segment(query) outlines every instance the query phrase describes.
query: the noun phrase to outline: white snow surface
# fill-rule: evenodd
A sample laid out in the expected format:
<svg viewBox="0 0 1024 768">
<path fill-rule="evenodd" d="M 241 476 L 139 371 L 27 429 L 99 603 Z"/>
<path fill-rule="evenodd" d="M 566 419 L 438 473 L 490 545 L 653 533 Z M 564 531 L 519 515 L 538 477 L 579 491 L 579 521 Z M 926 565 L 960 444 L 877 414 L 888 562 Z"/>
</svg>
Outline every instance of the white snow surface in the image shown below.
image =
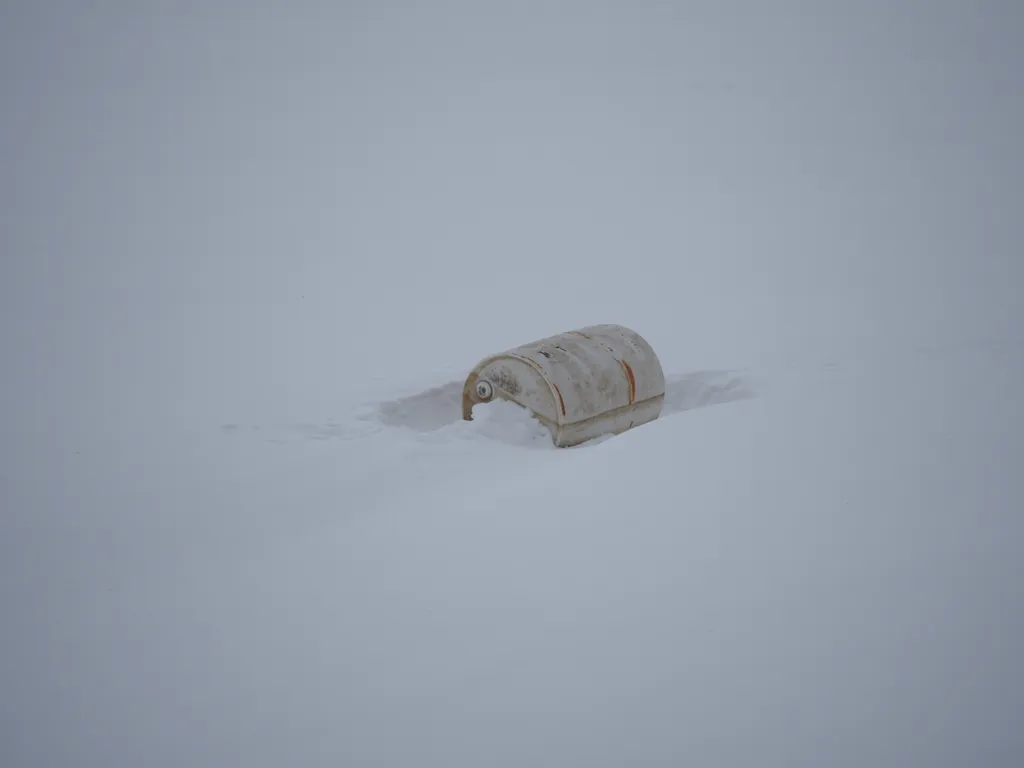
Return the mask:
<svg viewBox="0 0 1024 768">
<path fill-rule="evenodd" d="M 865 3 L 748 5 L 741 14 L 715 4 L 555 7 L 345 4 L 345 8 L 156 4 L 130 12 L 92 3 L 1 11 L 0 261 L 0 767 L 604 768 L 638 766 L 903 768 L 1024 765 L 1024 320 L 1021 11 L 1010 3 Z M 497 401 L 460 420 L 462 377 L 486 354 L 592 323 L 624 323 L 656 349 L 668 378 L 664 413 L 654 423 L 570 449 L 553 449 L 543 427 L 518 407 Z"/>
</svg>

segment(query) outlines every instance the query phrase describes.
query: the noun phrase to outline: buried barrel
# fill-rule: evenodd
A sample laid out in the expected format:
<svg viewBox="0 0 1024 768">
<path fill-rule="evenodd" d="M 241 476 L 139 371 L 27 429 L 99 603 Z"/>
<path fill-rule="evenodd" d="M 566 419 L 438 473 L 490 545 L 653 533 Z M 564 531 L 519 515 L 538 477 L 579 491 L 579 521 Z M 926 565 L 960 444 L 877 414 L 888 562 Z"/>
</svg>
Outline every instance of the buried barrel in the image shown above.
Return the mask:
<svg viewBox="0 0 1024 768">
<path fill-rule="evenodd" d="M 590 326 L 535 341 L 483 359 L 470 372 L 463 387 L 462 412 L 463 420 L 472 420 L 473 406 L 499 398 L 513 402 L 527 409 L 550 430 L 554 444 L 559 447 L 569 447 L 603 435 L 620 433 L 659 418 L 664 401 L 665 379 L 661 365 L 652 347 L 637 333 L 623 326 L 607 324 Z"/>
</svg>

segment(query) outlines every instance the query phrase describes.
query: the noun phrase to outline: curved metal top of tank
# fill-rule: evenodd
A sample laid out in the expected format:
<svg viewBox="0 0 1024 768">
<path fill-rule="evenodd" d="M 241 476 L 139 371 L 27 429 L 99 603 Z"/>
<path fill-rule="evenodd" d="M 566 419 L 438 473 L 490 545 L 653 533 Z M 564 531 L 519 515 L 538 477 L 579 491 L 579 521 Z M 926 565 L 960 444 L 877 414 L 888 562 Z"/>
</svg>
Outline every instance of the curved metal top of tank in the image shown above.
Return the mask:
<svg viewBox="0 0 1024 768">
<path fill-rule="evenodd" d="M 472 406 L 481 401 L 473 389 L 480 374 L 492 364 L 503 359 L 519 361 L 534 370 L 550 389 L 557 425 L 583 421 L 609 411 L 630 406 L 664 394 L 665 383 L 662 368 L 654 350 L 643 337 L 625 326 L 609 324 L 584 327 L 524 344 L 481 360 L 468 375 L 464 387 L 463 418 L 471 418 Z M 501 387 L 501 378 L 494 376 L 491 382 L 504 391 L 499 395 L 526 406 L 521 398 Z"/>
</svg>

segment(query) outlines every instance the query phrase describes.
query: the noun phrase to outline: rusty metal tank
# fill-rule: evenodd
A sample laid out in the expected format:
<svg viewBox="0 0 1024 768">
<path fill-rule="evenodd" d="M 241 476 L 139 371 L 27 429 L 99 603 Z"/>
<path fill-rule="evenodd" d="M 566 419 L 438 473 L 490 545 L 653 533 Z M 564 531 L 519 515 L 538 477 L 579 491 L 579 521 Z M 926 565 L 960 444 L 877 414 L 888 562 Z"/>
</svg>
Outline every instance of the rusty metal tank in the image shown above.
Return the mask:
<svg viewBox="0 0 1024 768">
<path fill-rule="evenodd" d="M 638 333 L 620 325 L 607 324 L 590 326 L 535 341 L 483 359 L 469 372 L 463 388 L 462 415 L 464 420 L 472 420 L 473 406 L 499 398 L 513 402 L 527 409 L 550 430 L 554 444 L 559 447 L 570 447 L 603 435 L 620 433 L 659 418 L 664 401 L 665 379 L 660 362 L 652 347 Z"/>
</svg>

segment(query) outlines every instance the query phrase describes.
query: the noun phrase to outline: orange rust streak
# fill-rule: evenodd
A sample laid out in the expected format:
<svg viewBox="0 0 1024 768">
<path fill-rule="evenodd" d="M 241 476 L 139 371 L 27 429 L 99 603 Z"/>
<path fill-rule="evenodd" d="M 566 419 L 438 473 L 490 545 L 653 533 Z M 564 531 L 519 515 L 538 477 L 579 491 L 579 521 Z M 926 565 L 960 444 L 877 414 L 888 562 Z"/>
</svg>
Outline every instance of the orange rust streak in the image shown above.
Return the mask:
<svg viewBox="0 0 1024 768">
<path fill-rule="evenodd" d="M 589 340 L 591 338 L 588 334 L 578 331 L 570 331 L 570 333 L 576 335 L 580 336 Z"/>
<path fill-rule="evenodd" d="M 629 403 L 631 404 L 634 402 L 636 393 L 636 385 L 634 373 L 630 365 L 624 361 L 620 361 L 624 369 L 628 379 L 630 392 L 629 397 Z"/>
<path fill-rule="evenodd" d="M 567 415 L 566 414 L 566 409 L 563 397 L 562 396 L 560 390 L 557 385 L 552 382 L 552 386 L 553 386 L 558 397 L 561 409 L 563 416 Z"/>
</svg>

